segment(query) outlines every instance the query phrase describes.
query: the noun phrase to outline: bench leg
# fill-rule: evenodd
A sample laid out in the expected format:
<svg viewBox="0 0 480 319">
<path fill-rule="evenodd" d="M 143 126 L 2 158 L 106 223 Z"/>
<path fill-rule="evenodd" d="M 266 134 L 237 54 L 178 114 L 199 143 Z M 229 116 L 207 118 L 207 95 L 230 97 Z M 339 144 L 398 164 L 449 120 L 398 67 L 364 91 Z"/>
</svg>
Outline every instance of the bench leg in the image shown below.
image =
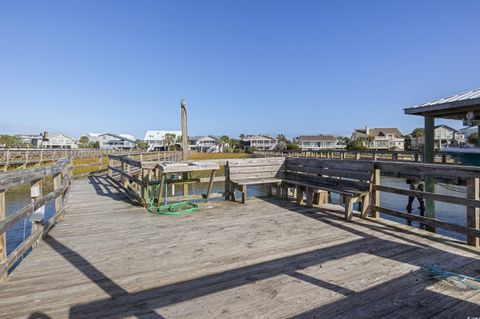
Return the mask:
<svg viewBox="0 0 480 319">
<path fill-rule="evenodd" d="M 276 197 L 279 199 L 283 198 L 282 197 L 282 191 L 281 184 L 277 184 L 276 187 Z"/>
<path fill-rule="evenodd" d="M 361 217 L 364 218 L 368 216 L 368 212 L 370 204 L 370 196 L 367 194 L 362 197 L 362 204 Z"/>
<path fill-rule="evenodd" d="M 247 200 L 247 185 L 243 185 L 242 188 L 242 203 L 244 203 L 245 204 Z"/>
<path fill-rule="evenodd" d="M 353 197 L 349 196 L 345 196 L 344 199 L 345 197 L 345 220 L 350 221 L 352 220 L 353 210 L 353 204 L 355 200 Z"/>
<path fill-rule="evenodd" d="M 267 185 L 267 196 L 271 197 L 273 194 L 272 190 L 273 186 L 274 185 Z"/>
<path fill-rule="evenodd" d="M 287 200 L 288 200 L 288 194 L 289 188 L 287 184 L 285 183 L 283 183 L 281 187 L 282 189 L 282 195 L 281 193 L 282 199 Z"/>
<path fill-rule="evenodd" d="M 225 189 L 224 196 L 225 200 L 231 200 L 231 192 L 230 188 L 231 189 L 230 183 L 227 179 L 225 182 Z"/>
<path fill-rule="evenodd" d="M 299 186 L 296 186 L 295 188 L 296 196 L 296 200 L 297 204 L 301 205 L 300 204 L 303 202 L 303 188 Z"/>
<path fill-rule="evenodd" d="M 319 205 L 321 201 L 320 197 L 321 193 L 317 192 L 316 191 L 313 195 L 313 205 L 319 206 L 317 205 Z"/>
<path fill-rule="evenodd" d="M 313 190 L 311 188 L 307 188 L 305 189 L 306 195 L 306 206 L 307 208 L 311 208 L 313 203 Z"/>
</svg>

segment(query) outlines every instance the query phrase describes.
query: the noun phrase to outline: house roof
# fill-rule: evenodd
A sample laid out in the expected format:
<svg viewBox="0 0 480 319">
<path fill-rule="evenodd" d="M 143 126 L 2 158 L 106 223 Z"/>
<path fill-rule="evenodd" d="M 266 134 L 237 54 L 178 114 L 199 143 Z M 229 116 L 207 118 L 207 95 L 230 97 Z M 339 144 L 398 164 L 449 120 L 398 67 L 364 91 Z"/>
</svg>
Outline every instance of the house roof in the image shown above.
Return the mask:
<svg viewBox="0 0 480 319">
<path fill-rule="evenodd" d="M 331 135 L 325 135 L 322 134 L 318 135 L 302 135 L 298 137 L 298 141 L 336 141 L 336 137 Z"/>
<path fill-rule="evenodd" d="M 144 140 L 148 141 L 148 140 L 152 141 L 153 140 L 164 140 L 165 138 L 165 134 L 174 134 L 177 136 L 183 135 L 181 130 L 147 130 L 144 137 Z"/>
<path fill-rule="evenodd" d="M 480 117 L 480 88 L 472 90 L 423 103 L 410 107 L 404 109 L 405 114 L 418 115 L 428 115 L 436 117 L 456 119 L 463 119 L 468 112 L 474 112 L 475 115 Z"/>
<path fill-rule="evenodd" d="M 246 135 L 242 140 L 246 141 L 254 139 L 263 139 L 276 140 L 276 138 L 270 136 L 265 134 L 259 134 L 255 135 Z"/>
<path fill-rule="evenodd" d="M 98 136 L 102 136 L 106 135 L 111 136 L 118 139 L 134 143 L 136 143 L 136 141 L 134 137 L 130 135 L 124 134 L 120 134 L 107 133 L 103 133 L 105 134 L 101 134 Z M 133 139 L 129 137 L 125 137 L 127 136 L 129 136 L 133 137 Z"/>
<path fill-rule="evenodd" d="M 72 137 L 62 133 L 49 133 L 48 135 L 48 139 L 52 138 L 53 137 L 63 136 L 64 137 L 75 141 L 76 140 Z"/>
<path fill-rule="evenodd" d="M 216 140 L 220 139 L 219 138 L 219 137 L 211 135 L 201 135 L 197 136 L 192 136 L 188 138 L 191 140 L 197 140 L 201 139 L 210 138 Z"/>
<path fill-rule="evenodd" d="M 398 128 L 369 128 L 369 134 L 366 134 L 366 129 L 355 129 L 354 133 L 359 137 L 376 136 L 384 136 L 387 134 L 395 134 L 395 137 L 402 137 L 402 134 Z"/>
</svg>

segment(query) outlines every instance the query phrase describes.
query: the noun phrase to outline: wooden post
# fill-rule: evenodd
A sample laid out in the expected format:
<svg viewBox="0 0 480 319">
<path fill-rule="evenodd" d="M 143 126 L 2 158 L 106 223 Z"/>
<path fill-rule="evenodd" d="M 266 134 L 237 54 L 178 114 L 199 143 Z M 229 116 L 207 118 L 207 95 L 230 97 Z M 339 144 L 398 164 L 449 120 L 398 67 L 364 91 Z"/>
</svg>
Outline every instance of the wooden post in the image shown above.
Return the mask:
<svg viewBox="0 0 480 319">
<path fill-rule="evenodd" d="M 479 147 L 480 147 L 480 125 L 477 126 L 477 131 L 479 138 L 477 140 L 476 146 Z"/>
<path fill-rule="evenodd" d="M 10 156 L 10 151 L 11 150 L 7 149 L 6 154 L 6 158 L 5 163 L 3 168 L 5 173 L 8 169 Z"/>
<path fill-rule="evenodd" d="M 98 171 L 101 171 L 103 167 L 103 157 L 100 153 L 100 155 L 98 163 Z"/>
<path fill-rule="evenodd" d="M 188 138 L 187 121 L 187 117 L 186 104 L 185 99 L 181 99 L 181 118 L 182 138 L 182 160 L 184 161 L 188 160 Z"/>
<path fill-rule="evenodd" d="M 112 170 L 110 168 L 113 164 L 111 159 L 109 158 L 111 157 L 108 157 L 108 161 L 107 174 L 108 177 L 112 178 Z"/>
<path fill-rule="evenodd" d="M 6 242 L 6 232 L 2 233 L 4 234 L 0 234 L 0 264 L 2 264 L 7 259 Z M 0 190 L 0 221 L 4 221 L 6 217 L 6 209 L 5 196 L 5 192 L 4 190 Z M 4 282 L 7 278 L 7 272 L 4 273 L 4 274 L 0 276 L 0 284 Z"/>
<path fill-rule="evenodd" d="M 31 198 L 32 204 L 35 200 L 35 199 L 42 196 L 42 179 L 35 181 L 34 180 L 31 184 Z M 42 228 L 42 222 L 38 220 L 32 220 L 31 223 L 31 235 L 35 234 L 38 230 Z M 38 242 L 38 240 L 31 246 L 34 247 Z"/>
<path fill-rule="evenodd" d="M 60 174 L 58 174 L 53 177 L 53 182 L 54 190 L 60 189 L 62 186 L 62 175 Z M 59 195 L 55 200 L 55 214 L 59 213 L 60 211 L 63 207 L 63 195 Z"/>
<path fill-rule="evenodd" d="M 206 196 L 206 202 L 208 202 L 209 198 L 210 195 L 212 191 L 213 183 L 215 176 L 216 170 L 212 170 L 210 177 L 209 183 Z"/>
<path fill-rule="evenodd" d="M 434 163 L 434 117 L 430 116 L 425 116 L 424 141 L 424 146 L 423 163 Z M 430 199 L 425 199 L 425 206 L 426 210 L 425 212 L 425 216 L 431 218 L 435 218 L 435 204 L 434 200 Z M 434 176 L 426 175 L 425 178 L 425 191 L 433 193 L 435 192 L 435 183 Z M 435 227 L 429 226 L 427 224 L 426 229 L 433 232 L 435 231 Z"/>
<path fill-rule="evenodd" d="M 480 199 L 480 187 L 479 178 L 467 178 L 467 199 L 478 200 Z M 479 211 L 480 209 L 476 207 L 467 207 L 467 227 L 478 229 L 480 228 L 480 222 Z M 480 243 L 478 236 L 467 235 L 467 241 L 468 245 L 478 247 Z"/>
<path fill-rule="evenodd" d="M 372 186 L 375 185 L 380 185 L 381 181 L 381 174 L 380 169 L 376 168 L 374 168 L 372 179 Z M 380 192 L 376 190 L 372 190 L 372 200 L 371 198 L 372 205 L 379 207 L 380 205 Z M 379 212 L 377 211 L 372 211 L 371 209 L 371 217 L 375 218 L 379 218 L 380 216 Z"/>
<path fill-rule="evenodd" d="M 120 181 L 123 186 L 127 185 L 126 184 L 126 177 L 122 174 L 120 177 Z M 122 160 L 121 162 L 121 171 L 125 173 L 126 171 L 126 165 Z"/>
</svg>

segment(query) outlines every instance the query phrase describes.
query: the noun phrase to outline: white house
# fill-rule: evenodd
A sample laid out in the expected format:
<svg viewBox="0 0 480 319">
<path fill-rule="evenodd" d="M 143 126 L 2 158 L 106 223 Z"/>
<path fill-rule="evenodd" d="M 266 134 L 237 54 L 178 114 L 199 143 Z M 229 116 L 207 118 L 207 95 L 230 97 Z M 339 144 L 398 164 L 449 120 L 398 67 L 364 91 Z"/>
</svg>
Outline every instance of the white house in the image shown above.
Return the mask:
<svg viewBox="0 0 480 319">
<path fill-rule="evenodd" d="M 145 132 L 144 141 L 148 143 L 148 149 L 149 151 L 154 150 L 161 150 L 165 149 L 166 145 L 165 144 L 165 135 L 168 134 L 173 134 L 177 137 L 181 136 L 182 134 L 181 130 L 167 130 L 161 131 L 153 130 L 149 130 Z"/>
<path fill-rule="evenodd" d="M 200 152 L 204 152 L 208 153 L 213 152 L 219 152 L 220 146 L 219 148 L 218 142 L 219 138 L 214 136 L 209 135 L 207 136 L 195 136 L 189 137 L 189 146 L 190 150 L 194 150 Z"/>
<path fill-rule="evenodd" d="M 136 144 L 136 140 L 134 136 L 127 134 L 119 134 L 106 133 L 102 134 L 98 134 L 96 142 L 98 140 L 100 149 L 131 149 L 135 148 Z"/>
<path fill-rule="evenodd" d="M 362 140 L 363 145 L 364 145 L 370 149 L 379 150 L 404 150 L 405 146 L 405 140 L 398 128 L 369 128 L 368 126 L 363 129 L 355 129 L 351 136 L 351 140 Z"/>
<path fill-rule="evenodd" d="M 465 135 L 460 131 L 450 127 L 446 125 L 437 125 L 434 129 L 434 145 L 435 149 L 439 150 L 444 147 L 453 146 L 460 146 L 465 144 Z M 410 141 L 412 149 L 419 149 L 423 148 L 424 142 L 423 136 L 418 138 L 410 137 Z M 417 130 L 422 130 L 424 129 L 418 128 Z"/>
<path fill-rule="evenodd" d="M 58 133 L 49 134 L 44 132 L 44 136 L 43 140 L 38 140 L 40 144 L 36 147 L 43 148 L 66 149 L 71 149 L 78 148 L 78 146 L 75 139 L 71 137 L 64 134 Z"/>
<path fill-rule="evenodd" d="M 297 140 L 299 146 L 301 150 L 315 150 L 332 149 L 341 148 L 345 145 L 339 145 L 336 137 L 331 135 L 325 135 L 319 134 L 321 135 L 303 135 L 298 137 Z"/>
<path fill-rule="evenodd" d="M 267 135 L 259 134 L 257 135 L 248 135 L 244 136 L 241 140 L 244 150 L 248 150 L 249 149 L 254 148 L 257 150 L 274 150 L 278 142 L 277 139 Z"/>
</svg>

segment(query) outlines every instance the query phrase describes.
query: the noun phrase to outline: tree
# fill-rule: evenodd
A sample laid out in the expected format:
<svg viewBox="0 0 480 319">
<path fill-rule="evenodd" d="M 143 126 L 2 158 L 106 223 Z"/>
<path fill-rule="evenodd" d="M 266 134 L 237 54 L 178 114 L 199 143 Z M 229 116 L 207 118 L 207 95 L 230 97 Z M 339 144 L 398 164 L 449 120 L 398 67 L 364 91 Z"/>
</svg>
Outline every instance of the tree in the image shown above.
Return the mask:
<svg viewBox="0 0 480 319">
<path fill-rule="evenodd" d="M 239 137 L 241 140 L 245 138 L 245 133 L 244 135 L 243 133 L 239 135 Z"/>
<path fill-rule="evenodd" d="M 479 137 L 479 136 L 478 132 L 474 132 L 476 133 L 472 133 L 468 138 L 468 141 L 469 143 L 474 145 L 478 145 Z"/>
<path fill-rule="evenodd" d="M 81 148 L 85 148 L 89 147 L 89 138 L 86 136 L 81 136 L 79 140 L 79 143 Z"/>
<path fill-rule="evenodd" d="M 93 148 L 98 149 L 100 148 L 100 144 L 99 141 L 95 141 L 95 142 L 92 141 L 88 143 L 87 147 L 89 148 Z"/>
<path fill-rule="evenodd" d="M 226 146 L 229 146 L 230 140 L 230 138 L 228 136 L 224 135 L 217 140 L 217 144 L 219 147 L 221 152 L 223 152 Z"/>
<path fill-rule="evenodd" d="M 3 145 L 4 147 L 11 148 L 29 148 L 33 146 L 29 143 L 24 141 L 20 138 L 16 136 L 6 135 L 0 135 L 0 145 Z"/>
<path fill-rule="evenodd" d="M 347 144 L 346 148 L 348 149 L 346 150 L 367 150 L 367 148 L 364 144 L 363 141 L 365 140 L 361 139 L 356 139 L 358 140 L 350 140 Z"/>
<path fill-rule="evenodd" d="M 287 144 L 287 150 L 295 150 L 295 151 L 300 149 L 300 148 L 295 140 L 293 141 L 288 141 Z"/>
<path fill-rule="evenodd" d="M 169 150 L 171 145 L 175 143 L 176 139 L 176 134 L 170 133 L 166 133 L 164 139 L 164 143 L 165 147 L 163 147 L 167 150 Z"/>
<path fill-rule="evenodd" d="M 138 140 L 137 141 L 135 149 L 142 151 L 143 151 L 147 150 L 148 146 L 148 143 L 144 141 Z"/>
<path fill-rule="evenodd" d="M 279 142 L 283 141 L 283 142 L 287 143 L 288 141 L 288 140 L 284 134 L 278 134 L 276 138 L 278 141 Z"/>
<path fill-rule="evenodd" d="M 424 129 L 420 128 L 415 128 L 417 129 L 414 129 L 410 135 L 415 138 L 422 138 L 424 135 Z"/>
<path fill-rule="evenodd" d="M 282 151 L 287 149 L 288 145 L 288 142 L 284 140 L 279 140 L 276 147 L 277 149 Z"/>
</svg>

